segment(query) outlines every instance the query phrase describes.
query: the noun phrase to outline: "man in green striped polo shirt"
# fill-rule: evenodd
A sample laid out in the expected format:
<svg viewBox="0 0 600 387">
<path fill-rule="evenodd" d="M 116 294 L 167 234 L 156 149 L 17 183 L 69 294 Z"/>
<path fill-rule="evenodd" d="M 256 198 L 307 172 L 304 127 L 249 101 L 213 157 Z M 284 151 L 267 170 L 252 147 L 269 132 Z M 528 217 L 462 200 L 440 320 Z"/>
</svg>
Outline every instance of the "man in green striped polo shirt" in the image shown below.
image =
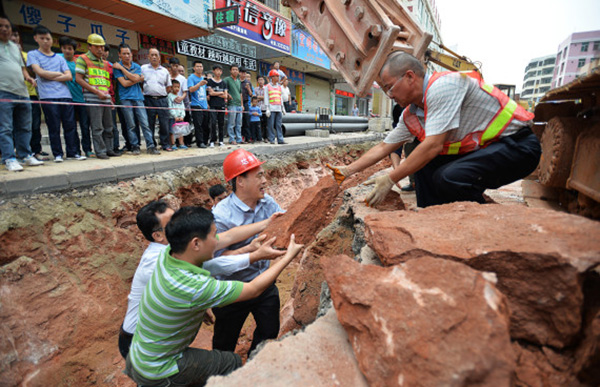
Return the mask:
<svg viewBox="0 0 600 387">
<path fill-rule="evenodd" d="M 247 300 L 257 297 L 274 282 L 281 272 L 304 246 L 295 243 L 293 236 L 283 258 L 249 283 L 234 281 L 219 281 L 210 276 L 209 272 L 201 268 L 202 264 L 211 259 L 217 244 L 216 229 L 212 212 L 199 207 L 183 207 L 175 213 L 166 227 L 166 236 L 170 246 L 163 251 L 158 259 L 156 268 L 144 292 L 139 307 L 139 319 L 126 364 L 126 372 L 137 384 L 147 386 L 190 385 L 204 385 L 210 376 L 227 374 L 241 366 L 241 358 L 235 353 L 215 350 L 211 351 L 189 347 L 200 328 L 206 309 Z"/>
</svg>

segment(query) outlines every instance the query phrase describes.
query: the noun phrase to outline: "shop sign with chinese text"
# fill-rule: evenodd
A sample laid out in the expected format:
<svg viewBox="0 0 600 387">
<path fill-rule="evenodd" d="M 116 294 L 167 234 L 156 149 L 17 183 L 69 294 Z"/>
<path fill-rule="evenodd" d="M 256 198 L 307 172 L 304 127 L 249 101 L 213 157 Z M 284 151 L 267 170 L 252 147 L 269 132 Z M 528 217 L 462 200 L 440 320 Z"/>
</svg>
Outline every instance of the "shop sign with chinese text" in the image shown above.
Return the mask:
<svg viewBox="0 0 600 387">
<path fill-rule="evenodd" d="M 177 42 L 177 52 L 178 54 L 190 56 L 205 60 L 224 64 L 229 66 L 234 64 L 245 67 L 252 71 L 257 71 L 257 61 L 254 59 L 244 57 L 214 48 L 190 41 L 185 40 Z"/>
<path fill-rule="evenodd" d="M 94 21 L 59 11 L 19 1 L 5 1 L 2 2 L 5 13 L 15 25 L 20 25 L 34 27 L 40 24 L 48 28 L 54 35 L 75 37 L 86 41 L 89 34 L 95 33 L 101 35 L 109 45 L 118 45 L 124 42 L 137 50 L 138 45 L 138 40 L 137 33 L 132 31 L 101 22 Z"/>
<path fill-rule="evenodd" d="M 237 6 L 231 6 L 233 7 L 228 7 L 216 9 L 212 10 L 213 18 L 213 28 L 219 28 L 228 26 L 233 25 L 237 25 L 239 21 L 239 12 Z"/>
<path fill-rule="evenodd" d="M 152 48 L 156 48 L 162 53 L 167 55 L 171 55 L 171 56 L 175 54 L 175 50 L 174 43 L 171 41 L 162 39 L 148 35 L 140 33 L 139 35 L 140 47 L 148 49 Z"/>
<path fill-rule="evenodd" d="M 284 53 L 290 54 L 291 50 L 291 22 L 280 14 L 260 3 L 247 0 L 242 0 L 235 3 L 239 4 L 239 24 L 222 28 L 223 31 L 240 36 Z M 234 2 L 230 0 L 215 0 L 215 8 L 220 8 L 232 6 Z"/>
<path fill-rule="evenodd" d="M 326 69 L 330 69 L 330 60 L 314 38 L 307 32 L 297 28 L 294 26 L 292 30 L 292 55 L 304 61 L 317 65 Z"/>
</svg>

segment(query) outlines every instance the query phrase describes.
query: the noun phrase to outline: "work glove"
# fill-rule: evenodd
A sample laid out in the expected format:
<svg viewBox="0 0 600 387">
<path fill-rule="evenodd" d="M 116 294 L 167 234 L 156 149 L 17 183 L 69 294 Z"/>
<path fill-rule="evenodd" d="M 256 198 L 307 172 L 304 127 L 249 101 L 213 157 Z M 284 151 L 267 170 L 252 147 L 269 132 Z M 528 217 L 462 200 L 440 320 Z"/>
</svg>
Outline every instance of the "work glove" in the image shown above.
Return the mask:
<svg viewBox="0 0 600 387">
<path fill-rule="evenodd" d="M 386 175 L 371 179 L 363 184 L 368 185 L 375 184 L 375 187 L 365 199 L 365 202 L 367 205 L 372 207 L 382 202 L 388 193 L 393 187 L 394 183 L 387 173 Z"/>
<path fill-rule="evenodd" d="M 347 168 L 344 166 L 331 166 L 330 164 L 326 164 L 327 167 L 333 172 L 333 176 L 339 186 L 340 185 L 342 184 L 346 177 L 350 176 L 349 175 Z"/>
<path fill-rule="evenodd" d="M 268 119 L 271 115 L 271 111 L 268 109 L 267 109 L 265 114 Z"/>
</svg>

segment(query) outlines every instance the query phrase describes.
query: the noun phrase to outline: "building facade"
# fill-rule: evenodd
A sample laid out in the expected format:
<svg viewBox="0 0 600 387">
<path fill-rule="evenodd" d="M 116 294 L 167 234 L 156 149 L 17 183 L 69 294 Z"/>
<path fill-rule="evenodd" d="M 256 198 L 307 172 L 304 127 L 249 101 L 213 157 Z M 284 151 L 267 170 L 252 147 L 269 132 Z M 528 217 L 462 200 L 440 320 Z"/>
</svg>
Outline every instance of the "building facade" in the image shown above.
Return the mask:
<svg viewBox="0 0 600 387">
<path fill-rule="evenodd" d="M 526 67 L 525 72 L 520 99 L 529 102 L 537 102 L 545 93 L 551 89 L 556 60 L 556 55 L 548 55 L 546 56 L 532 59 Z"/>
<path fill-rule="evenodd" d="M 568 38 L 559 45 L 556 57 L 556 65 L 554 71 L 552 82 L 552 88 L 559 87 L 569 83 L 580 76 L 580 69 L 600 58 L 600 30 L 595 31 L 579 32 L 571 34 Z"/>
</svg>

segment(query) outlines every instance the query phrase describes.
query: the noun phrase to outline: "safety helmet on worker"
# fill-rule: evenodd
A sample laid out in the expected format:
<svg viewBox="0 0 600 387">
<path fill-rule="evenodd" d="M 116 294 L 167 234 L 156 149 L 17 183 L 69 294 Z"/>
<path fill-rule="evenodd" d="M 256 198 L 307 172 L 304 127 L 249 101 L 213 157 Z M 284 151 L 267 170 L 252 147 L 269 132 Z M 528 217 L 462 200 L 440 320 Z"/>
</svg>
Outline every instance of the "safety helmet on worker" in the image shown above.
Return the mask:
<svg viewBox="0 0 600 387">
<path fill-rule="evenodd" d="M 280 75 L 278 71 L 276 69 L 272 69 L 272 71 L 271 69 L 268 75 L 269 77 L 278 76 Z"/>
<path fill-rule="evenodd" d="M 223 163 L 223 170 L 226 181 L 229 181 L 238 176 L 263 164 L 264 162 L 259 161 L 254 154 L 243 149 L 237 149 L 229 154 L 225 159 Z"/>
<path fill-rule="evenodd" d="M 87 43 L 91 45 L 100 46 L 104 46 L 106 43 L 104 39 L 101 35 L 93 33 L 88 36 Z"/>
</svg>

